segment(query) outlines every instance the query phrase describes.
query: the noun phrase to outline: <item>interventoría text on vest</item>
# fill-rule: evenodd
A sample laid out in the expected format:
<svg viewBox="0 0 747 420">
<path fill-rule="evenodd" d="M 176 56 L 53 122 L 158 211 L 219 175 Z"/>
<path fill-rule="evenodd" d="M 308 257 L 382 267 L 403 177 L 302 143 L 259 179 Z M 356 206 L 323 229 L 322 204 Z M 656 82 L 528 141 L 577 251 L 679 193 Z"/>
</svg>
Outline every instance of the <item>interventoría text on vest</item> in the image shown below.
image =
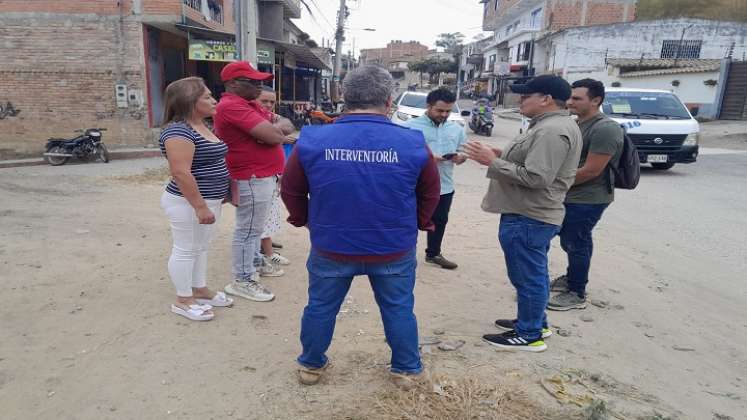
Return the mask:
<svg viewBox="0 0 747 420">
<path fill-rule="evenodd" d="M 340 149 L 325 149 L 325 160 L 330 161 L 346 161 L 370 163 L 399 163 L 397 151 L 392 149 L 386 150 L 362 150 Z"/>
</svg>

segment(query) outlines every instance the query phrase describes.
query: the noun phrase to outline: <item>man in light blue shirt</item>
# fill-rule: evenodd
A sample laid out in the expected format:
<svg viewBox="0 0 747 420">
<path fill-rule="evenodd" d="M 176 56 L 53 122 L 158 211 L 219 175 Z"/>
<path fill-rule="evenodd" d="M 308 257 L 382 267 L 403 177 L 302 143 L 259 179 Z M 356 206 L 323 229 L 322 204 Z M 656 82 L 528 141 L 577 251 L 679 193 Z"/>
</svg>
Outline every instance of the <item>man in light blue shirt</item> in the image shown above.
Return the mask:
<svg viewBox="0 0 747 420">
<path fill-rule="evenodd" d="M 466 139 L 464 127 L 448 119 L 456 101 L 455 94 L 444 88 L 440 88 L 429 93 L 427 97 L 427 108 L 425 114 L 417 118 L 407 121 L 404 125 L 423 132 L 427 144 L 431 150 L 438 164 L 441 186 L 441 193 L 438 206 L 432 217 L 436 230 L 427 232 L 426 263 L 437 265 L 445 269 L 457 269 L 457 264 L 444 258 L 441 253 L 441 246 L 454 193 L 453 172 L 454 166 L 466 162 L 466 156 L 457 152 Z"/>
</svg>

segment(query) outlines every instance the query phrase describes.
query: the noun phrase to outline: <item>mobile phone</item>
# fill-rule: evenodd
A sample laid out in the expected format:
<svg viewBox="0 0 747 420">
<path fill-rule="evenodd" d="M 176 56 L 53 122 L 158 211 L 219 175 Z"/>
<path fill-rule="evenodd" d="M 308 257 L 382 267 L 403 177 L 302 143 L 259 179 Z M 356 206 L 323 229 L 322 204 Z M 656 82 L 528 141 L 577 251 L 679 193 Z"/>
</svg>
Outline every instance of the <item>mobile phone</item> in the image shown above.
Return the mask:
<svg viewBox="0 0 747 420">
<path fill-rule="evenodd" d="M 457 154 L 458 153 L 449 153 L 442 155 L 442 158 L 448 160 L 450 160 L 454 158 Z"/>
</svg>

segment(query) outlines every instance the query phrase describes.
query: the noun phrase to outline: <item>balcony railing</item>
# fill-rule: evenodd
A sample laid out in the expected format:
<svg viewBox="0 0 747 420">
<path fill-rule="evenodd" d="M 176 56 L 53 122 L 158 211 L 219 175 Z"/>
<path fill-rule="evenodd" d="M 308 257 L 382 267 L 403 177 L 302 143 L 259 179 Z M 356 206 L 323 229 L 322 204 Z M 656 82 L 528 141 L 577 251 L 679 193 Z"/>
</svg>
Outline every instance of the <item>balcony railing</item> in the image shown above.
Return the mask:
<svg viewBox="0 0 747 420">
<path fill-rule="evenodd" d="M 208 10 L 210 20 L 214 21 L 220 24 L 224 23 L 223 9 L 222 4 L 217 1 L 213 0 L 183 0 L 183 4 L 203 14 L 203 1 L 206 1 L 207 10 Z"/>
<path fill-rule="evenodd" d="M 514 27 L 508 34 L 504 31 L 497 33 L 495 37 L 496 41 L 501 42 L 509 40 L 526 33 L 535 32 L 541 31 L 539 26 L 524 25 L 520 25 L 522 26 Z"/>
</svg>

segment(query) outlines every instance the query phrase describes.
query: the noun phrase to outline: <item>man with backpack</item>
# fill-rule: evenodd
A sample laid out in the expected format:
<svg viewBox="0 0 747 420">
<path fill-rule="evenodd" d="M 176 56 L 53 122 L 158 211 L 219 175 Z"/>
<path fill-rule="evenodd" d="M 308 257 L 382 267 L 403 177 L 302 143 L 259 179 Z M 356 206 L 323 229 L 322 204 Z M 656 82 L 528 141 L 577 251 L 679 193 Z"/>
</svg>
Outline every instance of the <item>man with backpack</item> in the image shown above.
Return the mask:
<svg viewBox="0 0 747 420">
<path fill-rule="evenodd" d="M 603 114 L 599 109 L 605 97 L 605 89 L 603 83 L 592 79 L 583 79 L 572 84 L 572 94 L 567 103 L 568 110 L 578 117 L 577 121 L 582 134 L 583 146 L 574 184 L 568 192 L 564 203 L 566 211 L 560 233 L 561 247 L 568 255 L 568 265 L 566 274 L 555 279 L 550 286 L 551 291 L 560 293 L 550 298 L 548 305 L 549 310 L 565 311 L 573 309 L 584 309 L 586 305 L 586 289 L 593 247 L 592 232 L 607 207 L 613 202 L 615 185 L 625 181 L 627 168 L 620 168 L 625 136 L 623 129 L 618 123 Z M 636 186 L 621 185 L 621 187 L 631 189 Z M 637 166 L 637 156 L 634 152 L 634 162 Z M 635 181 L 631 181 L 637 184 L 637 173 L 634 173 Z M 615 179 L 616 173 L 620 179 Z"/>
</svg>

